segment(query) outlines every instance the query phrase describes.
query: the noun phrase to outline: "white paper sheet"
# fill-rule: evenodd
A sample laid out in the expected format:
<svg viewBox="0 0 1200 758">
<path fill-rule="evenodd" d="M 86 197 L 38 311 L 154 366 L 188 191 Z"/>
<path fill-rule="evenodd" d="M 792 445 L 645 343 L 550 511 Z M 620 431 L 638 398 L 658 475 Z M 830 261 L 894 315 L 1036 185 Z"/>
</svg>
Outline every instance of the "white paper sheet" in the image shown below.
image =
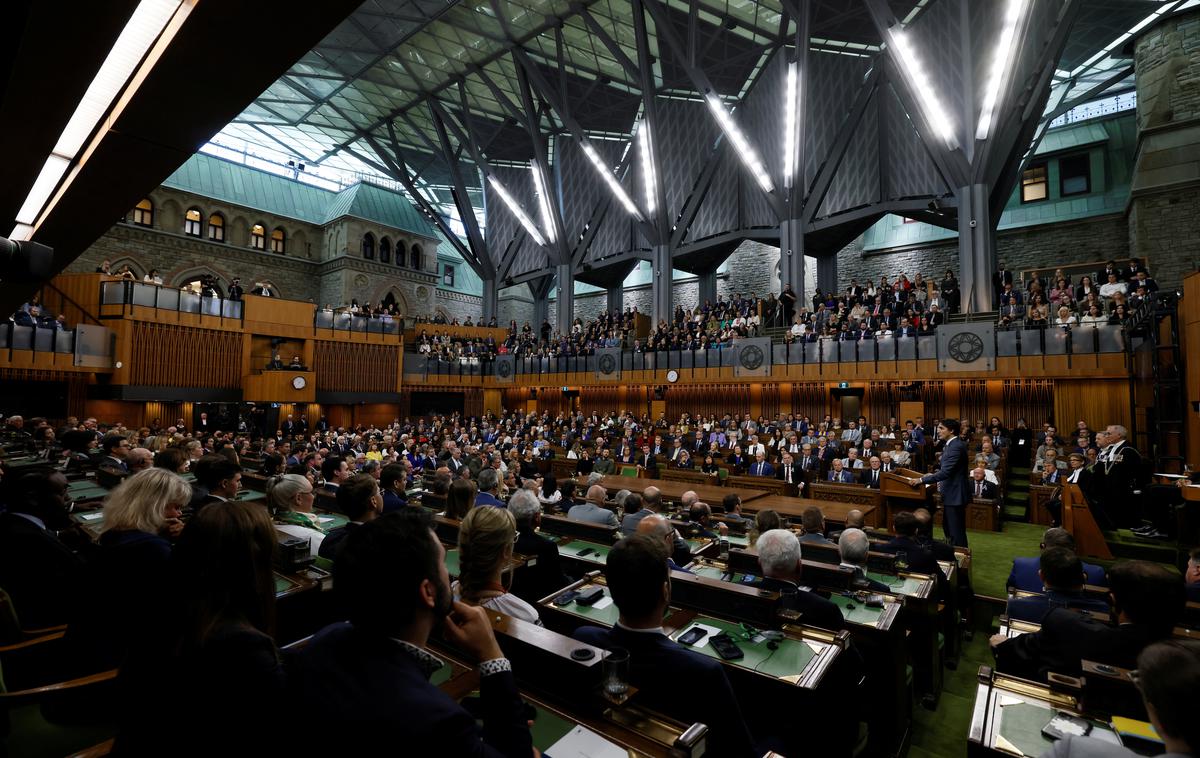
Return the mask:
<svg viewBox="0 0 1200 758">
<path fill-rule="evenodd" d="M 545 751 L 546 755 L 552 758 L 627 758 L 628 754 L 626 750 L 611 742 L 596 733 L 577 725 L 574 729 Z"/>
</svg>

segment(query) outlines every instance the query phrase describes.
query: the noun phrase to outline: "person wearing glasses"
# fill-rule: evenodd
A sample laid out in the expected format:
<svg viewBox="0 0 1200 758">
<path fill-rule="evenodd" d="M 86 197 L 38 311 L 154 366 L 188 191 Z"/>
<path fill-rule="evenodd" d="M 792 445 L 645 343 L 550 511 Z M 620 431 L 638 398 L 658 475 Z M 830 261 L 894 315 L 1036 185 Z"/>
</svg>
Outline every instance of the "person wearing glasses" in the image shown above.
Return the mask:
<svg viewBox="0 0 1200 758">
<path fill-rule="evenodd" d="M 127 438 L 118 434 L 108 434 L 103 439 L 101 445 L 104 456 L 98 466 L 121 473 L 128 473 L 129 469 L 125 461 L 131 448 L 131 444 Z"/>
<path fill-rule="evenodd" d="M 944 519 L 943 526 L 946 536 L 956 546 L 967 547 L 965 520 L 966 505 L 971 501 L 972 495 L 967 479 L 969 461 L 966 443 L 959 437 L 960 421 L 953 419 L 945 419 L 936 426 L 937 435 L 944 443 L 938 471 L 908 480 L 911 486 L 940 482 L 944 509 Z"/>
</svg>

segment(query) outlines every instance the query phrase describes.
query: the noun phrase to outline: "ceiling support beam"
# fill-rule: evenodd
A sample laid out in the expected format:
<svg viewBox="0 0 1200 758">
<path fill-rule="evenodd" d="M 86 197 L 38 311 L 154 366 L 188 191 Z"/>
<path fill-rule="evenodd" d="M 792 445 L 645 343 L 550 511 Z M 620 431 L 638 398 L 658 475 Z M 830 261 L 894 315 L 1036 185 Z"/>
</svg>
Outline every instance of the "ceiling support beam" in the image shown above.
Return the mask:
<svg viewBox="0 0 1200 758">
<path fill-rule="evenodd" d="M 876 96 L 881 78 L 881 71 L 878 65 L 869 71 L 852 104 L 837 132 L 837 137 L 829 149 L 826 159 L 819 167 L 808 195 L 803 204 L 803 216 L 809 224 L 815 219 L 819 210 L 845 156 L 851 141 L 860 124 L 872 96 Z"/>
<path fill-rule="evenodd" d="M 601 24 L 595 18 L 586 7 L 579 5 L 578 11 L 582 19 L 595 36 L 620 65 L 632 83 L 639 80 L 639 67 L 632 61 L 621 47 Z"/>
<path fill-rule="evenodd" d="M 453 199 L 466 232 L 470 246 L 481 253 L 478 257 L 487 258 L 487 246 L 482 234 L 463 178 L 461 165 L 455 156 L 446 128 L 444 113 L 436 99 L 429 99 L 430 113 L 442 148 L 442 152 L 451 176 Z M 474 153 L 473 140 L 469 140 L 471 146 Z"/>
<path fill-rule="evenodd" d="M 685 202 L 684 206 L 676 220 L 671 236 L 671 247 L 674 254 L 678 253 L 707 195 L 724 156 L 727 142 L 723 134 L 719 133 L 702 170 Z"/>
<path fill-rule="evenodd" d="M 813 0 L 796 0 L 785 5 L 785 16 L 790 16 L 796 25 L 791 59 L 785 58 L 784 87 L 794 86 L 798 92 L 792 93 L 785 92 L 785 125 L 786 129 L 788 103 L 794 98 L 795 102 L 794 124 L 790 132 L 785 133 L 784 158 L 790 153 L 794 154 L 793 163 L 783 166 L 783 205 L 786 211 L 785 217 L 780 220 L 780 252 L 779 267 L 781 288 L 790 286 L 801 302 L 807 301 L 804 287 L 806 276 L 805 266 L 804 209 L 804 185 L 806 104 L 808 100 L 809 70 L 809 43 Z M 789 71 L 793 65 L 796 69 L 796 81 L 792 85 Z"/>
</svg>

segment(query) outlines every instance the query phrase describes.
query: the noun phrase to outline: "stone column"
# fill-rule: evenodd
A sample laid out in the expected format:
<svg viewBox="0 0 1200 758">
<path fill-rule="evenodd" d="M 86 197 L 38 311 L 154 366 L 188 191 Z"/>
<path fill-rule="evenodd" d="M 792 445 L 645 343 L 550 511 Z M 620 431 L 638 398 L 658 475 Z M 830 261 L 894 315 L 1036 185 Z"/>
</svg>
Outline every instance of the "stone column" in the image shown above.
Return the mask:
<svg viewBox="0 0 1200 758">
<path fill-rule="evenodd" d="M 1130 256 L 1146 259 L 1148 269 L 1161 288 L 1180 287 L 1183 275 L 1200 267 L 1200 7 L 1164 19 L 1140 32 L 1135 45 L 1135 77 L 1137 96 L 1138 147 L 1131 184 L 1128 224 Z"/>
<path fill-rule="evenodd" d="M 989 208 L 989 188 L 983 184 L 975 184 L 960 188 L 956 193 L 958 209 L 959 234 L 958 239 L 959 265 L 959 276 L 961 295 L 960 311 L 966 313 L 985 312 L 993 309 L 993 295 L 991 283 L 991 272 L 997 268 L 995 248 L 995 231 Z"/>
<path fill-rule="evenodd" d="M 652 271 L 652 324 L 657 324 L 661 319 L 670 322 L 672 316 L 672 295 L 673 273 L 671 252 L 669 244 L 661 244 L 653 246 L 651 255 Z"/>
<path fill-rule="evenodd" d="M 573 268 L 571 263 L 556 265 L 557 305 L 557 314 L 556 322 L 558 331 L 564 334 L 569 333 L 574 315 L 574 291 Z"/>
<path fill-rule="evenodd" d="M 620 312 L 624 310 L 623 299 L 624 298 L 623 285 L 610 286 L 606 291 L 606 309 L 610 312 L 616 311 Z"/>
</svg>

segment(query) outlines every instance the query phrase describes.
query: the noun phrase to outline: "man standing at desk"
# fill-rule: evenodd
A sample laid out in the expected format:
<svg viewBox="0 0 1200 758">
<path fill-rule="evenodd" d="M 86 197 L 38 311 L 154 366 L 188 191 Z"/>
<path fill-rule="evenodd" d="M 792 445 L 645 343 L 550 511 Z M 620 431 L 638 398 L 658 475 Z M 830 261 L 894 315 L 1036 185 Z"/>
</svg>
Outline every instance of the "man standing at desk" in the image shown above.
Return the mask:
<svg viewBox="0 0 1200 758">
<path fill-rule="evenodd" d="M 966 547 L 965 508 L 972 498 L 967 483 L 968 459 L 965 442 L 959 437 L 960 423 L 954 419 L 943 419 L 936 428 L 937 434 L 944 443 L 939 470 L 921 477 L 907 479 L 912 486 L 931 483 L 942 482 L 942 495 L 944 510 L 944 529 L 946 536 L 955 546 Z"/>
</svg>

